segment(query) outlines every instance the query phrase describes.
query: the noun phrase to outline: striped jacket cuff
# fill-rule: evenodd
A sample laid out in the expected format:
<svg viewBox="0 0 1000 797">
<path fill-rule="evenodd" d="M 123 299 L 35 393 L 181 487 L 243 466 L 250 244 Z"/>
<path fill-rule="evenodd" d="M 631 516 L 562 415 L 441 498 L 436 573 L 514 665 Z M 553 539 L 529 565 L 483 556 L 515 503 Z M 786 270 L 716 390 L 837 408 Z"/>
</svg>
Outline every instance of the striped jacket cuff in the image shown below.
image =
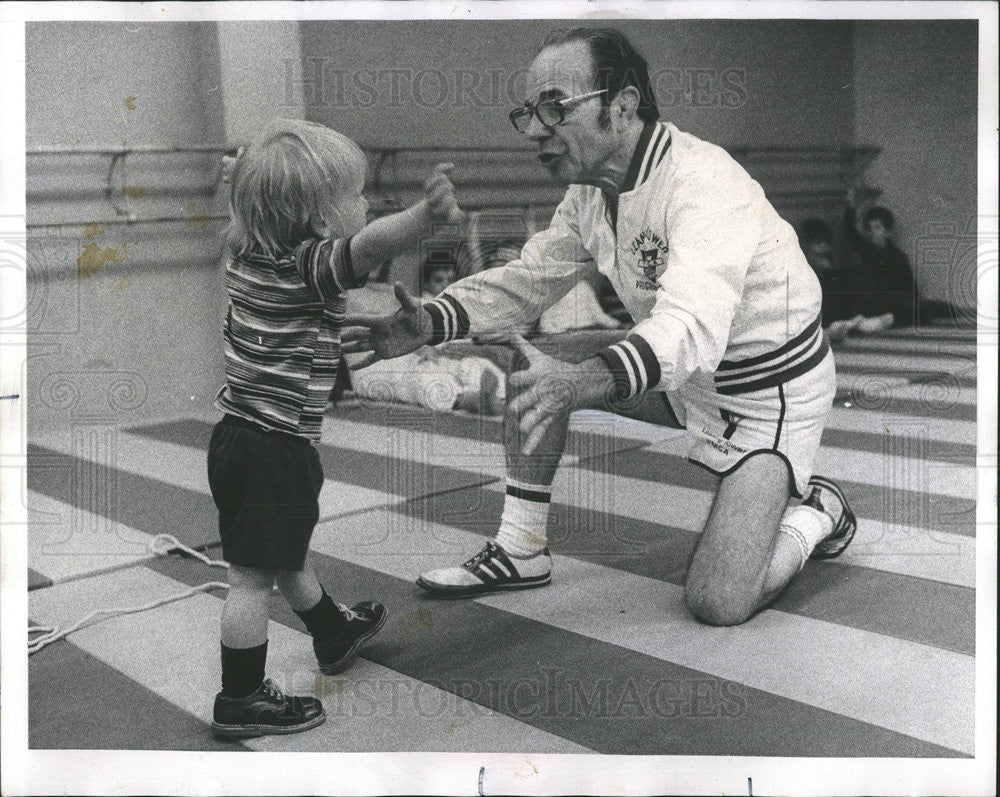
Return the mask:
<svg viewBox="0 0 1000 797">
<path fill-rule="evenodd" d="M 644 338 L 636 334 L 631 334 L 623 341 L 611 345 L 598 354 L 607 365 L 613 374 L 615 385 L 615 400 L 622 400 L 632 398 L 657 386 L 661 377 L 660 365 L 651 348 Z"/>
<path fill-rule="evenodd" d="M 469 319 L 465 310 L 457 300 L 448 294 L 443 294 L 434 300 L 423 305 L 424 309 L 428 312 L 432 320 L 432 335 L 428 343 L 433 346 L 448 341 L 466 337 L 469 332 Z"/>
</svg>

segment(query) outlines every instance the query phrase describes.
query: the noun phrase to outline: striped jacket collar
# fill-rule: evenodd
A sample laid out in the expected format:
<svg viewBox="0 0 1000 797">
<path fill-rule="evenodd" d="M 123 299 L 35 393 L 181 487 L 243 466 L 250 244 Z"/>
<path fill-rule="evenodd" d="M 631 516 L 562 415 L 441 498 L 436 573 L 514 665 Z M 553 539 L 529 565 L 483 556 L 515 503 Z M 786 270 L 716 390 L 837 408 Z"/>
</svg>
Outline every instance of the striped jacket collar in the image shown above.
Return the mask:
<svg viewBox="0 0 1000 797">
<path fill-rule="evenodd" d="M 662 161 L 671 142 L 670 132 L 665 124 L 661 122 L 646 122 L 638 141 L 622 188 L 620 193 L 632 191 L 647 180 L 655 167 Z"/>
</svg>

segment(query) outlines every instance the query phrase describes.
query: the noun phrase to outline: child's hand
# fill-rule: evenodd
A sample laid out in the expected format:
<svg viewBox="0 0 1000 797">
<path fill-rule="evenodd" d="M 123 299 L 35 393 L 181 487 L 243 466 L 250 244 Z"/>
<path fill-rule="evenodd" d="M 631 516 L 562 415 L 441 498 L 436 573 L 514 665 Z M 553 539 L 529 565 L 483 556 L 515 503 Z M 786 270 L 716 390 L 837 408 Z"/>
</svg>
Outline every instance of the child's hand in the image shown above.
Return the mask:
<svg viewBox="0 0 1000 797">
<path fill-rule="evenodd" d="M 244 148 L 240 146 L 235 157 L 223 155 L 222 162 L 222 170 L 221 179 L 224 184 L 229 184 L 237 162 L 244 152 Z"/>
<path fill-rule="evenodd" d="M 453 223 L 460 223 L 465 219 L 465 214 L 459 207 L 454 194 L 454 187 L 447 174 L 454 168 L 454 164 L 448 163 L 441 163 L 436 166 L 433 173 L 428 177 L 423 186 L 426 200 L 434 217 Z"/>
</svg>

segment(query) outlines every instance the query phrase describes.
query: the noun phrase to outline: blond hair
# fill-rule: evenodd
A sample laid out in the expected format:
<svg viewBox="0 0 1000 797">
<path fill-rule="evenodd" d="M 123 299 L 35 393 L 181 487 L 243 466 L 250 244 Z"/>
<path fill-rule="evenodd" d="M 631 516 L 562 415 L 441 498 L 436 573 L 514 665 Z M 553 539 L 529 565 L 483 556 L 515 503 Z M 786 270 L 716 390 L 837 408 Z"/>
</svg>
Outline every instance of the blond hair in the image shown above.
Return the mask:
<svg viewBox="0 0 1000 797">
<path fill-rule="evenodd" d="M 337 237 L 344 234 L 335 200 L 364 179 L 366 167 L 364 154 L 355 142 L 330 128 L 304 120 L 280 119 L 268 124 L 236 162 L 231 179 L 230 222 L 227 232 L 227 242 L 232 255 L 237 256 L 253 250 L 275 258 L 287 253 L 300 243 L 317 235 L 317 227 L 328 226 L 330 236 Z"/>
</svg>

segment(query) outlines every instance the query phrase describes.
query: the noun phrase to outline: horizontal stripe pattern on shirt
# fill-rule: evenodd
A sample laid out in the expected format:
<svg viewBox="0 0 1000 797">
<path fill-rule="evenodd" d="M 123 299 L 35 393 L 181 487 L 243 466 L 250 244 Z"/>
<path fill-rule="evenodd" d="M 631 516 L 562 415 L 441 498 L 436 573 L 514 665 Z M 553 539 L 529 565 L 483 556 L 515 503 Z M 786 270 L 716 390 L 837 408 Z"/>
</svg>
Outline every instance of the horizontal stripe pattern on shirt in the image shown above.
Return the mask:
<svg viewBox="0 0 1000 797">
<path fill-rule="evenodd" d="M 714 376 L 717 393 L 728 395 L 757 391 L 782 384 L 808 371 L 820 363 L 829 351 L 829 345 L 820 327 L 820 318 L 818 318 L 796 336 L 772 352 L 737 361 L 721 361 Z"/>
<path fill-rule="evenodd" d="M 362 286 L 366 280 L 356 278 L 350 258 L 349 239 L 306 241 L 286 257 L 278 259 L 251 252 L 231 259 L 226 268 L 226 284 L 230 302 L 223 330 L 226 382 L 217 395 L 216 406 L 224 412 L 254 421 L 264 427 L 318 440 L 326 404 L 335 382 L 340 358 L 340 331 L 346 311 L 346 289 Z"/>
</svg>

